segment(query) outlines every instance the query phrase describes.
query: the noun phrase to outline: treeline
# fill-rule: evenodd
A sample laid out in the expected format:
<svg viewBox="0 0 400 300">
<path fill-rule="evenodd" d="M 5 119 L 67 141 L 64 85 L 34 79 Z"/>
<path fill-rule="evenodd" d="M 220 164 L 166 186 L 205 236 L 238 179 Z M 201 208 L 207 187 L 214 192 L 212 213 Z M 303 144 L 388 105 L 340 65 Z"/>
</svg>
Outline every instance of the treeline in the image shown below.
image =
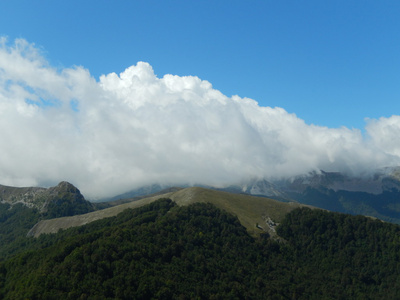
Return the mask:
<svg viewBox="0 0 400 300">
<path fill-rule="evenodd" d="M 87 225 L 31 240 L 34 250 L 18 254 L 0 264 L 0 298 L 5 299 L 383 299 L 400 299 L 400 227 L 368 218 L 308 209 L 298 209 L 289 214 L 278 228 L 278 233 L 284 240 L 279 242 L 266 238 L 255 239 L 249 236 L 237 218 L 209 204 L 199 203 L 184 207 L 177 207 L 170 199 L 162 199 L 148 205 L 134 210 L 127 210 L 115 217 L 97 221 Z"/>
</svg>

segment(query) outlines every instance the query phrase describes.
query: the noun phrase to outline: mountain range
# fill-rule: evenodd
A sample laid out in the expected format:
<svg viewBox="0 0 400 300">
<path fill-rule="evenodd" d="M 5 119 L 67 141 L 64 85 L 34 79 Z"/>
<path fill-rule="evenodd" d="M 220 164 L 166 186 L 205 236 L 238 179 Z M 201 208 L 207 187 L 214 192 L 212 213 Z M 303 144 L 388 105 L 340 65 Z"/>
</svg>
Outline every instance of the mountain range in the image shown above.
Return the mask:
<svg viewBox="0 0 400 300">
<path fill-rule="evenodd" d="M 383 294 L 386 299 L 397 299 L 400 295 L 400 226 L 391 223 L 399 223 L 399 168 L 379 170 L 369 176 L 353 177 L 344 174 L 320 171 L 289 179 L 269 181 L 262 179 L 220 188 L 193 186 L 171 187 L 156 184 L 131 191 L 102 202 L 88 202 L 77 188 L 66 181 L 49 188 L 0 186 L 0 298 L 6 299 L 213 299 L 375 299 Z"/>
<path fill-rule="evenodd" d="M 259 228 L 271 234 L 271 229 L 265 224 L 268 217 L 279 221 L 285 215 L 280 212 L 279 216 L 268 216 L 267 208 L 272 203 L 280 208 L 275 211 L 286 212 L 302 205 L 307 205 L 332 211 L 373 217 L 386 221 L 400 224 L 400 167 L 381 169 L 364 176 L 355 177 L 335 172 L 314 172 L 291 178 L 268 181 L 264 179 L 254 179 L 240 184 L 236 184 L 223 188 L 214 188 L 209 186 L 195 187 L 190 187 L 183 185 L 179 187 L 173 187 L 157 184 L 142 187 L 116 196 L 101 202 L 93 202 L 87 201 L 77 188 L 68 182 L 60 182 L 57 186 L 48 188 L 34 187 L 12 187 L 0 185 L 0 205 L 3 217 L 8 223 L 3 224 L 3 228 L 8 228 L 6 224 L 14 224 L 12 220 L 22 213 L 29 215 L 24 218 L 28 222 L 22 227 L 28 235 L 37 236 L 41 233 L 50 233 L 73 226 L 80 226 L 105 217 L 113 216 L 127 208 L 139 207 L 161 198 L 169 198 L 180 204 L 198 202 L 212 202 L 217 206 L 237 216 L 250 233 L 254 235 Z M 19 210 L 12 209 L 19 207 Z M 11 213 L 16 211 L 20 213 Z"/>
</svg>

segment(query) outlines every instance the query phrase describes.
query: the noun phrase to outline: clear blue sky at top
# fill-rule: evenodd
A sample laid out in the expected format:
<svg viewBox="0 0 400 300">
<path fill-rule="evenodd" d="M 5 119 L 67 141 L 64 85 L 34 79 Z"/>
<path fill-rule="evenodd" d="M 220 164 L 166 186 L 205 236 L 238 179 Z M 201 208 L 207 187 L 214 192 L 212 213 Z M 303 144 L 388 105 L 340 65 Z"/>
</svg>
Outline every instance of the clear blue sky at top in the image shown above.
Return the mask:
<svg viewBox="0 0 400 300">
<path fill-rule="evenodd" d="M 303 119 L 306 123 L 332 127 L 364 128 L 364 118 L 389 117 L 400 112 L 400 1 L 394 1 L 244 1 L 100 1 L 32 1 L 6 0 L 0 2 L 0 35 L 7 36 L 11 44 L 15 38 L 23 38 L 41 48 L 52 65 L 61 68 L 80 65 L 88 69 L 97 80 L 101 74 L 113 72 L 119 73 L 139 61 L 150 62 L 159 78 L 165 74 L 194 75 L 211 82 L 214 87 L 228 96 L 237 95 L 254 99 L 262 106 L 281 107 Z"/>
</svg>

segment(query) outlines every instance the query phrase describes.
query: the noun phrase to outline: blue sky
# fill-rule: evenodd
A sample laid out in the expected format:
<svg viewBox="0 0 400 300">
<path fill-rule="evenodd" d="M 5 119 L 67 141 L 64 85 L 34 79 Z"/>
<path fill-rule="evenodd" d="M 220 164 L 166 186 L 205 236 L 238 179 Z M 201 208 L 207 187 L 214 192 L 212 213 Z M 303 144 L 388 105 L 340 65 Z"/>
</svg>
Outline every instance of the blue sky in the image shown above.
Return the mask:
<svg viewBox="0 0 400 300">
<path fill-rule="evenodd" d="M 254 99 L 262 106 L 281 107 L 310 124 L 332 127 L 365 128 L 364 118 L 389 117 L 400 112 L 400 2 L 396 1 L 52 1 L 15 1 L 0 2 L 0 34 L 12 41 L 16 38 L 23 38 L 41 48 L 47 58 L 53 66 L 64 68 L 79 65 L 86 67 L 97 80 L 101 74 L 119 73 L 141 60 L 150 63 L 158 77 L 168 74 L 197 76 L 210 82 L 214 88 L 228 96 L 237 95 Z"/>
<path fill-rule="evenodd" d="M 147 184 L 159 183 L 167 185 L 204 184 L 219 186 L 242 183 L 254 178 L 272 180 L 296 176 L 319 170 L 341 172 L 353 175 L 365 175 L 376 169 L 400 166 L 400 1 L 100 1 L 0 1 L 0 184 L 19 186 L 51 186 L 63 180 L 72 182 L 89 198 L 113 196 Z"/>
</svg>

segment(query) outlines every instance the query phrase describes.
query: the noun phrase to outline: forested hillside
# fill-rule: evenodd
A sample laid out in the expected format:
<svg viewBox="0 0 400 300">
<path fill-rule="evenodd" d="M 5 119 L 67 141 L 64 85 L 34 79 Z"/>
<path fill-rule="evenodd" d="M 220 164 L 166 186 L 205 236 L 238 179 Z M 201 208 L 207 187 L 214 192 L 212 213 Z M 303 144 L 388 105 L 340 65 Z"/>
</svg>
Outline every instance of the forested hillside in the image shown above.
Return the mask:
<svg viewBox="0 0 400 300">
<path fill-rule="evenodd" d="M 1 261 L 10 254 L 14 253 L 29 241 L 26 238 L 26 233 L 31 229 L 40 218 L 40 214 L 38 210 L 34 208 L 30 208 L 20 203 L 13 206 L 6 204 L 0 203 L 0 261 Z"/>
<path fill-rule="evenodd" d="M 170 199 L 162 199 L 134 210 L 129 209 L 114 217 L 97 221 L 85 226 L 73 228 L 51 235 L 43 235 L 37 239 L 32 239 L 32 250 L 17 255 L 0 264 L 0 298 L 9 299 L 383 299 L 400 299 L 400 227 L 372 219 L 308 209 L 297 209 L 289 213 L 278 228 L 278 234 L 285 240 L 277 241 L 261 237 L 257 239 L 250 237 L 237 218 L 209 204 L 201 203 L 178 207 Z"/>
</svg>

